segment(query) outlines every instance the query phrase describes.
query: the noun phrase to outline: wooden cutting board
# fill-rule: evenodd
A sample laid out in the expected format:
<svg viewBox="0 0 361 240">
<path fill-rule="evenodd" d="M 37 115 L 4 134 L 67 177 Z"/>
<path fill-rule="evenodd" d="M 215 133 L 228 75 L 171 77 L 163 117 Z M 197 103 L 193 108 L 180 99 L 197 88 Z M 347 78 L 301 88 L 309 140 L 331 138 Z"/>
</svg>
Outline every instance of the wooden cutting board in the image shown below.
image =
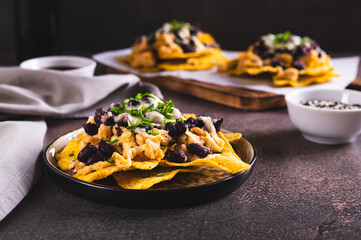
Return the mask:
<svg viewBox="0 0 361 240">
<path fill-rule="evenodd" d="M 258 91 L 239 88 L 228 87 L 196 81 L 189 79 L 184 79 L 172 76 L 162 77 L 164 76 L 148 78 L 139 76 L 144 81 L 153 83 L 158 86 L 172 91 L 177 92 L 213 102 L 238 109 L 249 111 L 260 111 L 270 109 L 285 107 L 286 103 L 283 95 L 276 94 L 262 91 Z M 357 90 L 361 90 L 361 78 L 358 78 L 350 84 L 347 88 Z M 104 66 L 107 73 L 125 74 L 126 72 L 107 66 Z"/>
</svg>

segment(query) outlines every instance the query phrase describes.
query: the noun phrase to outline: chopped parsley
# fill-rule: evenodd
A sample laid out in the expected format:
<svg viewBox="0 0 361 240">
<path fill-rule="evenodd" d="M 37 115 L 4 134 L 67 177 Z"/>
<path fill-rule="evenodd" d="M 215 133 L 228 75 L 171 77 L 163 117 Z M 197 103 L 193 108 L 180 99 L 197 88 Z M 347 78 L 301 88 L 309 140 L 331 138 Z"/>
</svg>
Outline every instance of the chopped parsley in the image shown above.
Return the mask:
<svg viewBox="0 0 361 240">
<path fill-rule="evenodd" d="M 70 155 L 69 153 L 69 157 L 71 157 L 75 156 L 74 152 L 73 151 Z"/>
<path fill-rule="evenodd" d="M 114 160 L 112 159 L 108 159 L 107 162 L 110 163 L 114 163 Z"/>
<path fill-rule="evenodd" d="M 216 154 L 222 154 L 222 152 L 220 151 L 214 151 L 211 153 Z"/>
<path fill-rule="evenodd" d="M 157 177 L 161 177 L 164 176 L 164 173 L 160 173 L 156 174 Z"/>
<path fill-rule="evenodd" d="M 118 142 L 118 139 L 114 139 L 109 142 L 110 145 L 115 143 Z"/>
</svg>

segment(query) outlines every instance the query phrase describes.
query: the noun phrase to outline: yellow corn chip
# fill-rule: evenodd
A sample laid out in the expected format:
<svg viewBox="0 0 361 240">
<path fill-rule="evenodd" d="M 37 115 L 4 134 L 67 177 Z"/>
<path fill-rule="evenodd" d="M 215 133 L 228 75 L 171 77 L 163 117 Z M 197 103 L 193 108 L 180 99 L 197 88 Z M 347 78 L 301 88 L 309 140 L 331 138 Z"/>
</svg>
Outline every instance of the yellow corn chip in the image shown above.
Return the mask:
<svg viewBox="0 0 361 240">
<path fill-rule="evenodd" d="M 215 65 L 217 65 L 225 61 L 227 61 L 227 58 L 222 54 L 221 50 L 217 49 L 213 49 L 210 54 L 207 54 L 199 57 L 193 58 L 189 58 L 183 61 L 166 61 L 158 64 L 158 68 L 163 70 L 167 70 L 171 71 L 176 70 L 196 70 L 209 69 L 213 67 Z"/>
<path fill-rule="evenodd" d="M 198 168 L 172 168 L 158 167 L 154 169 L 149 171 L 138 170 L 123 172 L 118 172 L 113 174 L 113 176 L 117 182 L 120 187 L 127 189 L 147 189 L 158 183 L 166 181 L 172 179 L 177 173 L 182 172 L 194 172 L 198 170 Z"/>
<path fill-rule="evenodd" d="M 316 83 L 322 83 L 330 81 L 332 77 L 337 76 L 339 75 L 334 73 L 333 73 L 332 69 L 331 71 L 324 74 L 319 75 L 315 76 L 310 76 L 304 75 L 306 76 L 300 76 L 298 80 L 297 81 L 293 81 L 288 79 L 273 79 L 273 81 L 274 85 L 278 86 L 282 86 L 289 85 L 293 87 L 301 87 L 310 85 Z"/>
<path fill-rule="evenodd" d="M 146 170 L 150 170 L 154 168 L 159 164 L 160 160 L 154 159 L 148 159 L 144 157 L 137 156 L 133 159 L 132 163 L 132 167 L 136 168 L 134 169 Z"/>
<path fill-rule="evenodd" d="M 56 154 L 55 157 L 59 160 L 58 162 L 58 166 L 63 170 L 70 170 L 71 168 L 71 162 L 75 157 L 75 160 L 77 156 L 80 151 L 79 146 L 79 144 L 74 140 L 70 140 L 70 141 L 61 152 Z"/>
<path fill-rule="evenodd" d="M 236 173 L 250 169 L 250 165 L 242 161 L 235 153 L 233 149 L 222 133 L 218 131 L 218 136 L 225 141 L 224 146 L 220 154 L 209 154 L 206 158 L 194 160 L 194 161 L 183 163 L 175 163 L 164 160 L 161 160 L 160 165 L 167 167 L 179 167 L 202 166 L 208 166 L 218 168 L 232 173 Z"/>
<path fill-rule="evenodd" d="M 280 67 L 264 66 L 262 67 L 257 68 L 255 67 L 250 67 L 243 69 L 239 69 L 229 70 L 228 73 L 232 75 L 241 75 L 245 73 L 252 75 L 256 75 L 261 74 L 267 72 L 272 73 L 276 73 L 278 72 Z"/>
<path fill-rule="evenodd" d="M 240 133 L 225 133 L 223 134 L 225 138 L 225 140 L 226 138 L 228 142 L 232 142 L 238 140 L 242 138 L 242 134 Z"/>
<path fill-rule="evenodd" d="M 91 183 L 92 182 L 96 180 L 102 179 L 107 177 L 111 175 L 116 172 L 121 171 L 121 170 L 122 169 L 115 165 L 110 166 L 90 173 L 85 175 L 80 175 L 76 174 L 72 177 L 74 177 L 80 180 Z"/>
</svg>

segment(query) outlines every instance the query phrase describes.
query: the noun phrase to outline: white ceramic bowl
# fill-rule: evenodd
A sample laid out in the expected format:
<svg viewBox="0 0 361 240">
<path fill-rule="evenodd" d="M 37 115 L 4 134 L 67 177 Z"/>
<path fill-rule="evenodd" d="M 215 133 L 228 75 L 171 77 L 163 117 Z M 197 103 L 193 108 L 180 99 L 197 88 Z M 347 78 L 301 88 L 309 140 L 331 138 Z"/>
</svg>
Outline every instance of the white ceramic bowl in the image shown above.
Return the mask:
<svg viewBox="0 0 361 240">
<path fill-rule="evenodd" d="M 302 133 L 305 138 L 310 141 L 323 144 L 339 144 L 348 143 L 354 141 L 361 132 L 361 109 L 341 110 L 329 109 L 306 106 L 299 103 L 302 101 L 316 100 L 335 101 L 340 101 L 344 103 L 355 104 L 361 104 L 361 92 L 350 90 L 315 89 L 299 89 L 288 93 L 285 97 L 290 118 L 293 123 Z"/>
<path fill-rule="evenodd" d="M 96 66 L 96 62 L 91 59 L 83 57 L 73 56 L 45 56 L 47 57 L 42 57 L 30 59 L 23 62 L 20 65 L 21 68 L 33 70 L 38 70 L 55 71 L 70 74 L 85 76 L 93 76 Z M 56 70 L 52 68 L 69 68 L 64 70 Z"/>
</svg>

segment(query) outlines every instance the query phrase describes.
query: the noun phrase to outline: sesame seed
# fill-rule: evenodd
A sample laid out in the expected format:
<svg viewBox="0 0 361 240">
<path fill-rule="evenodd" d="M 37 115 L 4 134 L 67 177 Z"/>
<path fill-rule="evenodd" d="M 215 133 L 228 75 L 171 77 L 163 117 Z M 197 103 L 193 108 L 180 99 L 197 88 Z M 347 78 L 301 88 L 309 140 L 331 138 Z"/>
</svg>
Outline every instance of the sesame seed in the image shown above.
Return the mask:
<svg viewBox="0 0 361 240">
<path fill-rule="evenodd" d="M 316 100 L 311 100 L 307 101 L 301 101 L 300 103 L 303 105 L 311 107 L 320 108 L 332 109 L 343 110 L 357 109 L 361 109 L 361 104 L 353 104 L 343 103 L 339 101 L 334 101 Z"/>
</svg>

